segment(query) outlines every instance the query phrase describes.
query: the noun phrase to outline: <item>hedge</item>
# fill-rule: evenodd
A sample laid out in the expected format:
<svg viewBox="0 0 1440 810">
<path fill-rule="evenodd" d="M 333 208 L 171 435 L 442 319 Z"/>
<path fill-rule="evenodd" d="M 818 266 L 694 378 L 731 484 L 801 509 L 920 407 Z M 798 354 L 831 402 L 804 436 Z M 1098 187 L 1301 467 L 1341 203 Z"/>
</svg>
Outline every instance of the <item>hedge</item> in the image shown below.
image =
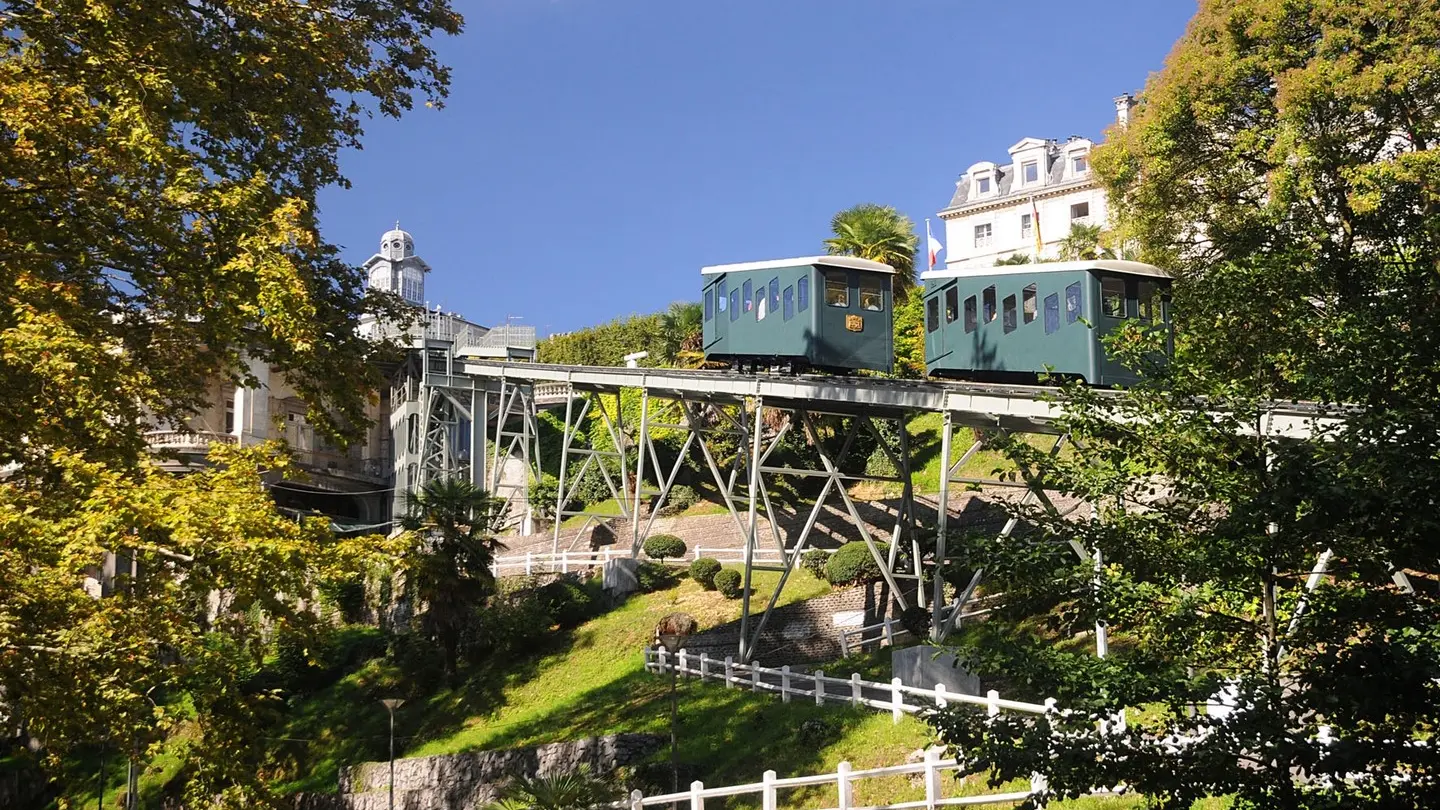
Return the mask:
<svg viewBox="0 0 1440 810">
<path fill-rule="evenodd" d="M 722 569 L 722 565 L 715 559 L 702 557 L 692 562 L 689 570 L 691 578 L 707 590 L 715 590 L 714 578 Z"/>
</svg>

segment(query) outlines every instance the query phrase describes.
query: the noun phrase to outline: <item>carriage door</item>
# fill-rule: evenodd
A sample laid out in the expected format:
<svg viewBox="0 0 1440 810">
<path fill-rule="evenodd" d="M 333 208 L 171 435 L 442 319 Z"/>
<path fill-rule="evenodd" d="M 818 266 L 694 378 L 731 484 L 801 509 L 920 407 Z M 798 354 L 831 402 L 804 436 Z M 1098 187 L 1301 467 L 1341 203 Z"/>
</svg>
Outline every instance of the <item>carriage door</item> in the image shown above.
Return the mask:
<svg viewBox="0 0 1440 810">
<path fill-rule="evenodd" d="M 924 318 L 925 334 L 925 356 L 927 365 L 932 365 L 949 355 L 952 350 L 946 338 L 946 325 L 955 321 L 958 298 L 957 283 L 953 281 L 948 284 L 935 290 L 926 297 Z"/>
<path fill-rule="evenodd" d="M 738 318 L 738 310 L 734 306 L 739 302 L 732 299 L 732 294 L 738 298 L 739 292 L 738 285 L 734 291 L 729 289 L 726 275 L 722 274 L 712 280 L 706 285 L 704 295 L 704 312 L 703 349 L 708 353 L 714 345 L 727 337 L 730 322 Z"/>
</svg>

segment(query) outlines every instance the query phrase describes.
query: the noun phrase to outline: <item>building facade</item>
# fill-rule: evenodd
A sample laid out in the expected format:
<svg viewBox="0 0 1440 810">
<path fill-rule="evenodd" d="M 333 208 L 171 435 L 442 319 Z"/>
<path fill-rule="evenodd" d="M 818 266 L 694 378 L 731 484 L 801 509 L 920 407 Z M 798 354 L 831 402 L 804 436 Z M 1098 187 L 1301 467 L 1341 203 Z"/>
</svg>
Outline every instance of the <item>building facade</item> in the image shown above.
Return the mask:
<svg viewBox="0 0 1440 810">
<path fill-rule="evenodd" d="M 308 405 L 288 384 L 282 375 L 258 360 L 249 360 L 249 371 L 258 384 L 252 388 L 218 380 L 211 385 L 208 405 L 181 425 L 155 425 L 146 436 L 166 467 L 178 473 L 203 462 L 213 443 L 251 445 L 273 440 L 285 440 L 305 474 L 303 480 L 266 481 L 278 506 L 289 513 L 329 515 L 337 531 L 386 533 L 408 491 L 420 482 L 415 471 L 430 410 L 417 410 L 416 397 L 422 397 L 430 369 L 450 367 L 456 355 L 513 360 L 534 360 L 536 339 L 533 327 L 508 326 L 490 329 L 425 304 L 425 278 L 431 267 L 416 255 L 412 235 L 397 228 L 383 234 L 379 251 L 362 264 L 371 288 L 395 294 L 417 310 L 411 324 L 386 323 L 369 316 L 362 319 L 359 332 L 370 337 L 397 339 L 407 350 L 407 358 L 395 368 L 385 369 L 389 382 L 368 405 L 366 415 L 371 423 L 364 440 L 343 449 L 332 445 L 307 421 Z M 469 447 L 472 427 L 468 418 L 447 426 L 456 450 Z M 469 458 L 446 458 L 442 462 L 452 466 L 469 462 Z M 511 476 L 524 482 L 524 467 Z"/>
<path fill-rule="evenodd" d="M 1108 213 L 1105 193 L 1094 179 L 1090 165 L 1091 140 L 1073 135 L 1064 142 L 1028 137 L 1008 148 L 1009 159 L 1002 163 L 983 161 L 973 164 L 959 179 L 949 205 L 938 213 L 945 226 L 946 268 L 954 269 L 985 268 L 1020 253 L 1036 261 L 1059 260 L 1059 245 L 1076 224 L 1106 226 Z M 1125 125 L 1136 100 L 1129 94 L 1115 98 L 1118 125 Z"/>
</svg>

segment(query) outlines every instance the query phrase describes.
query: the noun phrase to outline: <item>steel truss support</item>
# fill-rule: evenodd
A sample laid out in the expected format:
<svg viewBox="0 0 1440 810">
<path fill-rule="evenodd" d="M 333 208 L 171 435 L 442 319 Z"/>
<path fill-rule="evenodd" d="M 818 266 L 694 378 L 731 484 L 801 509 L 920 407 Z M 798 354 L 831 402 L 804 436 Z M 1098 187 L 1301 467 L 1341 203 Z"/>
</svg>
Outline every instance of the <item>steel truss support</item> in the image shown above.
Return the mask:
<svg viewBox="0 0 1440 810">
<path fill-rule="evenodd" d="M 505 502 L 508 516 L 507 525 L 518 523 L 521 534 L 529 534 L 533 529 L 533 512 L 528 498 L 530 486 L 541 479 L 538 440 L 537 414 L 532 383 L 501 379 L 496 396 L 497 407 L 494 412 L 494 429 L 489 470 L 490 477 L 488 489 L 491 495 Z M 520 480 L 506 479 L 504 460 L 518 456 L 523 466 L 524 474 Z"/>
</svg>

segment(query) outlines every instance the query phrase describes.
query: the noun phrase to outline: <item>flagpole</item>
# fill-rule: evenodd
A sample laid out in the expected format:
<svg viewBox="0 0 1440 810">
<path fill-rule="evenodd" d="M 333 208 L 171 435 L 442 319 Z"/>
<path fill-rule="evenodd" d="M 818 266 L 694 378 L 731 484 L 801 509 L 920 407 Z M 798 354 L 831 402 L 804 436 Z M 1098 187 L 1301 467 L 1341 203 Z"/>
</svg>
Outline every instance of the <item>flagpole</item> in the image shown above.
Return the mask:
<svg viewBox="0 0 1440 810">
<path fill-rule="evenodd" d="M 1032 215 L 1034 220 L 1035 248 L 1035 262 L 1038 263 L 1042 261 L 1043 245 L 1038 207 L 1035 196 L 1031 195 L 1030 200 L 1032 204 Z"/>
</svg>

